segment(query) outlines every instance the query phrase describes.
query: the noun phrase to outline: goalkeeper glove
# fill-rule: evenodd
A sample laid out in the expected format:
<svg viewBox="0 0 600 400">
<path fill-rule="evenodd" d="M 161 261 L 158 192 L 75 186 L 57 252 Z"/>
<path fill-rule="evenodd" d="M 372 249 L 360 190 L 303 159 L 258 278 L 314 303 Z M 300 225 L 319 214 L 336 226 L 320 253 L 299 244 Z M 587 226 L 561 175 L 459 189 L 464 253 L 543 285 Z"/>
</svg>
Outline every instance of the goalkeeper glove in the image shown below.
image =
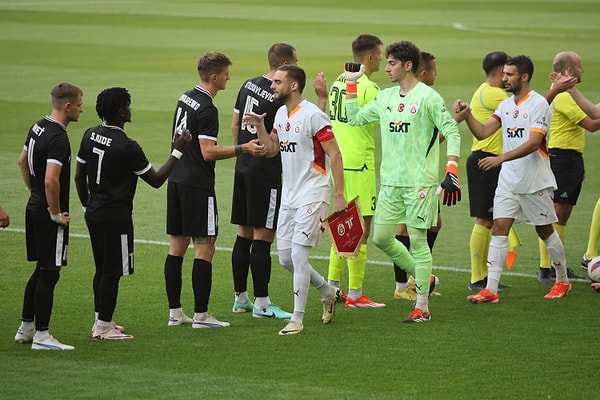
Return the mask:
<svg viewBox="0 0 600 400">
<path fill-rule="evenodd" d="M 357 91 L 356 82 L 364 73 L 365 69 L 364 65 L 357 63 L 345 63 L 344 67 L 345 71 L 346 87 L 346 93 L 352 93 L 356 94 Z"/>
<path fill-rule="evenodd" d="M 445 179 L 441 182 L 439 190 L 443 189 L 444 192 L 442 204 L 449 206 L 455 205 L 459 201 L 461 201 L 461 190 L 458 178 L 458 166 L 456 162 L 450 161 L 446 167 L 446 174 Z"/>
</svg>

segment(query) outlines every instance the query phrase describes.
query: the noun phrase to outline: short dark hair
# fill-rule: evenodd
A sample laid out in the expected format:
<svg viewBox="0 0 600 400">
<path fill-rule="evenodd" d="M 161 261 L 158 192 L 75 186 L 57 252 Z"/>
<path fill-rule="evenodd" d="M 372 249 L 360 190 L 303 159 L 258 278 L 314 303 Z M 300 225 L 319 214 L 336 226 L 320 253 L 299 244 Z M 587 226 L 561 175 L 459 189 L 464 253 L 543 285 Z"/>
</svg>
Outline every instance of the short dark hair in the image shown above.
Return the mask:
<svg viewBox="0 0 600 400">
<path fill-rule="evenodd" d="M 506 65 L 516 66 L 518 70 L 520 75 L 528 74 L 528 83 L 533 76 L 534 70 L 534 66 L 532 61 L 529 56 L 523 55 L 517 55 L 519 56 L 512 57 L 507 60 L 505 64 Z"/>
<path fill-rule="evenodd" d="M 298 66 L 293 64 L 285 64 L 277 68 L 278 71 L 285 71 L 290 80 L 298 83 L 299 88 L 299 92 L 302 93 L 304 89 L 306 82 L 306 76 L 304 70 Z"/>
<path fill-rule="evenodd" d="M 487 76 L 494 72 L 497 69 L 505 65 L 509 57 L 505 52 L 500 51 L 496 51 L 488 54 L 484 57 L 482 64 L 483 69 Z"/>
<path fill-rule="evenodd" d="M 285 43 L 276 43 L 271 46 L 268 51 L 268 61 L 270 69 L 273 70 L 282 65 L 286 62 L 290 64 L 290 61 L 294 59 L 294 52 L 297 50 L 292 46 Z"/>
<path fill-rule="evenodd" d="M 119 111 L 131 103 L 131 97 L 127 89 L 120 87 L 114 87 L 105 89 L 98 94 L 96 104 L 96 111 L 101 120 L 105 121 L 119 119 Z"/>
<path fill-rule="evenodd" d="M 389 45 L 386 50 L 386 57 L 392 56 L 394 58 L 404 63 L 411 61 L 412 63 L 412 72 L 416 74 L 417 72 L 421 55 L 421 52 L 417 46 L 413 43 L 409 41 L 403 41 L 399 42 L 396 42 Z"/>
<path fill-rule="evenodd" d="M 211 74 L 219 74 L 226 68 L 232 64 L 231 60 L 225 55 L 221 53 L 217 52 L 207 52 L 199 58 L 197 68 L 200 77 L 202 82 L 207 82 Z"/>
<path fill-rule="evenodd" d="M 431 68 L 432 61 L 434 61 L 436 57 L 432 54 L 427 52 L 422 51 L 421 54 L 419 63 L 418 70 L 419 71 L 427 70 Z"/>
<path fill-rule="evenodd" d="M 83 95 L 82 90 L 78 87 L 68 82 L 60 82 L 52 88 L 51 93 L 51 99 L 53 108 L 57 109 L 62 107 L 62 105 L 69 101 L 75 101 L 79 95 Z"/>
<path fill-rule="evenodd" d="M 378 46 L 383 45 L 383 42 L 376 36 L 368 34 L 360 34 L 352 43 L 352 53 L 355 58 L 360 58 L 366 54 L 369 51 L 374 49 Z"/>
</svg>

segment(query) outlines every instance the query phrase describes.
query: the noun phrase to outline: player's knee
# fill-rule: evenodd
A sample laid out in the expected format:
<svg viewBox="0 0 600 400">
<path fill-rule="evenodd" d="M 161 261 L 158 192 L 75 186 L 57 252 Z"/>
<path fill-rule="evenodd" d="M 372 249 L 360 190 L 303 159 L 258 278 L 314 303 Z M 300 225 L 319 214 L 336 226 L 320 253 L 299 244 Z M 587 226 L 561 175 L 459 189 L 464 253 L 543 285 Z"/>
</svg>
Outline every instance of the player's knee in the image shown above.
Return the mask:
<svg viewBox="0 0 600 400">
<path fill-rule="evenodd" d="M 60 275 L 59 273 L 60 267 L 45 267 L 40 269 L 40 279 L 48 285 L 52 287 L 54 287 L 57 283 L 59 281 Z"/>
<path fill-rule="evenodd" d="M 381 232 L 375 231 L 373 235 L 373 242 L 375 246 L 384 251 L 391 246 L 392 246 L 395 239 L 394 237 L 388 237 L 387 235 L 383 235 Z"/>
<path fill-rule="evenodd" d="M 291 249 L 287 249 L 285 250 L 281 250 L 278 252 L 279 258 L 279 263 L 286 269 L 291 272 L 293 272 L 293 264 L 291 254 Z"/>
</svg>

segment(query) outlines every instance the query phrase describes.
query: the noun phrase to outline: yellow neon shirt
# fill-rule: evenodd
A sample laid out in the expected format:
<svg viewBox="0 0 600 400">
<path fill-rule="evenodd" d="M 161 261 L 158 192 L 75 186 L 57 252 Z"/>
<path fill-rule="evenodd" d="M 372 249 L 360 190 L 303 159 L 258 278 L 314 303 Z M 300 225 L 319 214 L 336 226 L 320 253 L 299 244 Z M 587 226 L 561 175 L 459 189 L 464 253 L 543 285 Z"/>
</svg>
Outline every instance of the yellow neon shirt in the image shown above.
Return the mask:
<svg viewBox="0 0 600 400">
<path fill-rule="evenodd" d="M 586 116 L 585 112 L 577 105 L 570 94 L 566 92 L 562 92 L 557 95 L 551 105 L 551 109 L 553 115 L 550 126 L 550 135 L 548 147 L 552 148 L 574 150 L 583 153 L 585 145 L 585 129 L 578 125 Z"/>
<path fill-rule="evenodd" d="M 475 119 L 484 124 L 494 112 L 500 103 L 508 97 L 506 91 L 502 88 L 492 86 L 485 82 L 483 82 L 473 95 L 470 104 L 471 112 Z M 483 151 L 497 155 L 502 153 L 502 141 L 501 128 L 483 141 L 473 137 L 473 144 L 471 148 L 471 152 L 478 151 Z"/>
</svg>

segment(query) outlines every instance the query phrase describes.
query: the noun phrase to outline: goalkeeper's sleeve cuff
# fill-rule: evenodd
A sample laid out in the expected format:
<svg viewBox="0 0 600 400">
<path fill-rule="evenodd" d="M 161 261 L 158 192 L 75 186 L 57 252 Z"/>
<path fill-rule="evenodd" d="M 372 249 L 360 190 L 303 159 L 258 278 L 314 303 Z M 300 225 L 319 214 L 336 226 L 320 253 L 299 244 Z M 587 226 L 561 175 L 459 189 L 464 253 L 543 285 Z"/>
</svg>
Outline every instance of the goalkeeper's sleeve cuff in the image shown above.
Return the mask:
<svg viewBox="0 0 600 400">
<path fill-rule="evenodd" d="M 455 161 L 448 161 L 447 165 L 446 166 L 446 173 L 451 173 L 455 175 L 456 176 L 458 176 L 458 163 Z"/>
</svg>

